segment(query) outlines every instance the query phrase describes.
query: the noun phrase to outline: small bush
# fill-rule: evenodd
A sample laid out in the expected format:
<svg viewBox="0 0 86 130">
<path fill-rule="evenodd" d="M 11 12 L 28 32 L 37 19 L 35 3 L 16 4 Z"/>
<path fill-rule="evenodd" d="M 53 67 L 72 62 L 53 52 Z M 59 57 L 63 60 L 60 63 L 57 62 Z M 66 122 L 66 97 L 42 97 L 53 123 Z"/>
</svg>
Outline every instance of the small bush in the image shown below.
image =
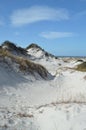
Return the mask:
<svg viewBox="0 0 86 130">
<path fill-rule="evenodd" d="M 76 70 L 86 72 L 86 62 L 82 62 L 84 63 L 79 64 L 76 69 Z"/>
<path fill-rule="evenodd" d="M 26 49 L 34 48 L 38 48 L 42 50 L 42 48 L 36 44 L 34 43 L 30 44 Z"/>
<path fill-rule="evenodd" d="M 78 60 L 76 61 L 78 62 L 82 62 L 84 61 L 80 59 Z"/>
<path fill-rule="evenodd" d="M 45 56 L 48 57 L 49 57 L 49 54 L 46 52 L 45 51 Z"/>
</svg>

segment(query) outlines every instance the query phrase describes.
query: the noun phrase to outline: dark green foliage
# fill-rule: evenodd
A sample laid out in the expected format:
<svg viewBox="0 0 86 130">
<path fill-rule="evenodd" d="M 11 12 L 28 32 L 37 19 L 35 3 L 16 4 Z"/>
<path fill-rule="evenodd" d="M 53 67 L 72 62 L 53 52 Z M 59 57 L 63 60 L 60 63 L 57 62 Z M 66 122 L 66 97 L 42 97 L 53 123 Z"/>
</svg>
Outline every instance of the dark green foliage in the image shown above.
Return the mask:
<svg viewBox="0 0 86 130">
<path fill-rule="evenodd" d="M 15 49 L 16 51 L 17 48 L 15 44 L 9 41 L 4 41 L 6 42 L 3 42 L 1 46 L 4 47 L 2 46 L 6 46 L 10 49 Z"/>
</svg>

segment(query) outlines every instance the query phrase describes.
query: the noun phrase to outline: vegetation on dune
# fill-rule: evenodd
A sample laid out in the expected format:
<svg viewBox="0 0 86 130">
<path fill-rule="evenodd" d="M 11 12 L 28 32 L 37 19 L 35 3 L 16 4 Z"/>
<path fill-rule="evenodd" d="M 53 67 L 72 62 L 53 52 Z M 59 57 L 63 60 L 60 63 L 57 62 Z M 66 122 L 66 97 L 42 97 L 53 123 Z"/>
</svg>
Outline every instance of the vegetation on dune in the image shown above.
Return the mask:
<svg viewBox="0 0 86 130">
<path fill-rule="evenodd" d="M 15 52 L 20 53 L 26 55 L 27 53 L 27 52 L 24 48 L 20 47 L 18 47 L 15 45 L 16 44 L 9 41 L 6 41 L 2 43 L 1 48 L 5 49 L 9 51 L 17 51 Z"/>
<path fill-rule="evenodd" d="M 78 65 L 77 66 L 76 70 L 84 72 L 86 72 L 86 62 L 84 62 Z"/>
<path fill-rule="evenodd" d="M 5 49 L 0 48 L 0 57 L 3 57 L 1 56 L 5 57 L 6 56 L 10 56 L 11 55 L 8 50 L 3 50 Z"/>
<path fill-rule="evenodd" d="M 29 45 L 26 49 L 27 51 L 27 49 L 36 48 L 39 50 L 43 51 L 46 57 L 53 57 L 51 58 L 55 57 L 53 58 L 58 59 L 58 57 L 51 54 L 47 52 L 39 46 L 37 44 L 33 43 Z"/>
<path fill-rule="evenodd" d="M 78 59 L 77 62 L 83 62 L 83 60 L 82 59 Z"/>
<path fill-rule="evenodd" d="M 48 71 L 41 65 L 34 63 L 33 62 L 22 57 L 16 56 L 11 54 L 8 50 L 0 49 L 0 57 L 4 58 L 3 59 L 4 61 L 6 56 L 7 57 L 11 59 L 13 63 L 14 62 L 18 64 L 19 64 L 19 69 L 24 72 L 28 72 L 32 74 L 36 73 L 35 72 L 39 74 L 42 78 L 46 78 L 48 75 Z"/>
<path fill-rule="evenodd" d="M 16 44 L 7 40 L 8 41 L 4 41 L 1 45 L 0 48 L 2 48 L 11 52 L 16 52 L 15 55 L 16 53 L 19 54 L 27 55 L 27 50 L 33 48 L 37 49 L 37 51 L 40 51 L 41 49 L 41 51 L 45 53 L 43 54 L 47 57 L 51 57 L 57 59 L 58 59 L 58 57 L 51 54 L 47 52 L 38 45 L 34 43 L 31 44 L 25 48 L 20 47 L 16 46 Z"/>
<path fill-rule="evenodd" d="M 42 50 L 43 50 L 41 47 L 34 43 L 30 44 L 27 48 L 26 46 L 26 49 L 34 48 L 38 48 Z"/>
<path fill-rule="evenodd" d="M 6 42 L 3 42 L 1 46 L 4 47 L 2 46 L 6 46 L 10 49 L 15 49 L 13 50 L 17 49 L 16 45 L 13 43 L 9 41 L 4 41 Z"/>
</svg>

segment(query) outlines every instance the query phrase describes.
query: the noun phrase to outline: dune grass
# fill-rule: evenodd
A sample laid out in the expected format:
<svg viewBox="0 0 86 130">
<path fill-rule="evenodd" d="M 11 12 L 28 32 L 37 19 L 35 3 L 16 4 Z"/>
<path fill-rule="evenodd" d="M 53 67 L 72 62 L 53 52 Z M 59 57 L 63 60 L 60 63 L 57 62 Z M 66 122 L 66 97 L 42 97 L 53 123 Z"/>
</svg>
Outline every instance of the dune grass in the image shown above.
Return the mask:
<svg viewBox="0 0 86 130">
<path fill-rule="evenodd" d="M 39 74 L 42 78 L 46 78 L 48 76 L 48 72 L 42 65 L 34 63 L 31 61 L 22 57 L 18 56 L 16 56 L 12 54 L 8 51 L 3 49 L 0 49 L 0 57 L 3 57 L 4 60 L 6 56 L 7 57 L 11 59 L 14 64 L 14 62 L 18 64 L 19 64 L 19 69 L 24 72 L 28 72 L 32 74 L 36 73 L 35 72 Z"/>
</svg>

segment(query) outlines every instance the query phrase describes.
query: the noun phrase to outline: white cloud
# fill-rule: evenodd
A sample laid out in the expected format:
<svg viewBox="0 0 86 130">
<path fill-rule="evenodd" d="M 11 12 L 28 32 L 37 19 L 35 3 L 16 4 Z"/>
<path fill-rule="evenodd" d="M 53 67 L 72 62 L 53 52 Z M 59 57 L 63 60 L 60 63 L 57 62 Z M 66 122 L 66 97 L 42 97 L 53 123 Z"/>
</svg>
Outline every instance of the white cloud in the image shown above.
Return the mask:
<svg viewBox="0 0 86 130">
<path fill-rule="evenodd" d="M 75 35 L 71 32 L 43 32 L 39 35 L 43 37 L 43 38 L 50 39 L 55 39 L 60 38 L 71 37 Z"/>
<path fill-rule="evenodd" d="M 53 21 L 68 20 L 69 18 L 69 14 L 67 10 L 65 9 L 56 9 L 45 6 L 33 6 L 31 7 L 26 9 L 22 9 L 14 11 L 12 15 L 11 16 L 11 21 L 12 25 L 17 26 L 21 26 L 21 25 L 33 23 L 38 21 L 42 21 L 46 20 L 46 21 L 50 20 Z"/>
</svg>

